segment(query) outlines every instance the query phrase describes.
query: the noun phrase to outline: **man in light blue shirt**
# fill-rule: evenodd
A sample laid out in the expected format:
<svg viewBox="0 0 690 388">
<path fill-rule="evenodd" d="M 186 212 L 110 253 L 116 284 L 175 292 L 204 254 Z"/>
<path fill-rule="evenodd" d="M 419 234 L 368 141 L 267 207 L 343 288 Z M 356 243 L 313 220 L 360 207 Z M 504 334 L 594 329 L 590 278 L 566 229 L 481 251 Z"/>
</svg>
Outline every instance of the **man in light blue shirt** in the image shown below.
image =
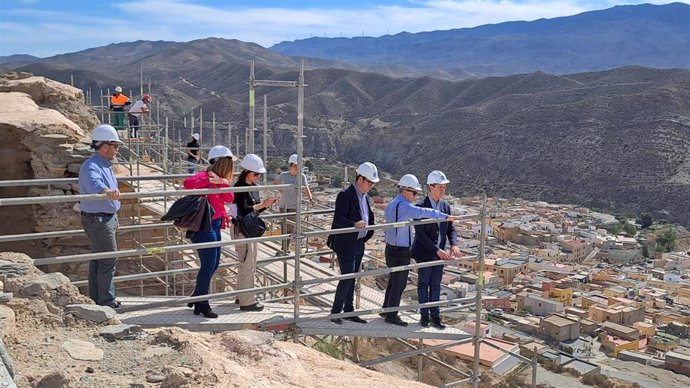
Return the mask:
<svg viewBox="0 0 690 388">
<path fill-rule="evenodd" d="M 120 208 L 118 185 L 111 164 L 116 157 L 119 145 L 122 144 L 116 131 L 112 126 L 104 124 L 98 126 L 93 130 L 91 147 L 95 150 L 95 154 L 84 162 L 80 168 L 79 179 L 80 194 L 106 194 L 107 198 L 94 200 L 84 200 L 80 201 L 81 221 L 85 231 L 90 240 L 93 252 L 117 252 L 116 233 L 118 226 L 117 212 Z M 120 307 L 120 303 L 116 301 L 114 278 L 117 258 L 109 258 L 89 261 L 89 269 L 88 288 L 89 296 L 96 304 L 115 308 Z"/>
<path fill-rule="evenodd" d="M 413 174 L 407 174 L 402 177 L 398 184 L 400 194 L 388 204 L 385 210 L 386 223 L 391 223 L 423 218 L 442 219 L 446 221 L 452 221 L 456 219 L 437 210 L 419 207 L 415 206 L 411 203 L 422 190 L 418 180 Z M 408 226 L 389 228 L 385 230 L 385 240 L 386 244 L 385 253 L 386 263 L 389 268 L 410 264 L 411 253 L 410 249 L 413 241 L 412 227 Z M 399 307 L 402 294 L 406 286 L 409 271 L 391 272 L 386 290 L 383 307 Z M 407 326 L 407 322 L 403 321 L 396 312 L 382 313 L 386 322 L 400 326 Z"/>
</svg>

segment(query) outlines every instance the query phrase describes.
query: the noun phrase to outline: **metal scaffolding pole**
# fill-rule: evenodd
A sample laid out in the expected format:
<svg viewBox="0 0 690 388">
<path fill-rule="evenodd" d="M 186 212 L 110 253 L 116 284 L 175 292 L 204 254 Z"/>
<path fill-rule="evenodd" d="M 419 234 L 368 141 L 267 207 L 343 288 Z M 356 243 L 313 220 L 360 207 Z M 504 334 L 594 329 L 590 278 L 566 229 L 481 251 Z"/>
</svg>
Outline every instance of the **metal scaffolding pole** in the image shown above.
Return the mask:
<svg viewBox="0 0 690 388">
<path fill-rule="evenodd" d="M 267 97 L 265 93 L 263 96 L 263 135 L 263 157 L 264 163 L 268 163 L 267 154 L 267 128 L 268 124 L 267 111 Z M 263 174 L 263 184 L 266 185 L 267 183 L 267 174 Z"/>
<path fill-rule="evenodd" d="M 297 190 L 296 205 L 295 246 L 295 260 L 294 267 L 295 271 L 294 284 L 294 317 L 298 320 L 300 309 L 300 291 L 301 287 L 300 266 L 300 257 L 302 233 L 301 221 L 301 207 L 303 192 L 302 172 L 303 160 L 303 123 L 304 101 L 304 60 L 301 58 L 298 85 L 297 130 L 296 136 L 298 160 L 298 168 L 296 188 Z"/>
<path fill-rule="evenodd" d="M 254 142 L 255 120 L 255 82 L 254 61 L 252 61 L 250 66 L 249 87 L 249 123 L 247 131 L 247 146 L 246 144 L 247 153 L 254 153 Z"/>
<path fill-rule="evenodd" d="M 473 377 L 472 379 L 474 388 L 478 388 L 479 381 L 479 363 L 480 359 L 481 331 L 482 294 L 482 290 L 484 281 L 484 258 L 486 221 L 486 195 L 484 195 L 480 212 L 480 217 L 481 223 L 479 255 L 478 254 L 479 264 L 479 269 L 477 281 L 477 291 L 475 308 L 476 310 L 474 344 L 474 354 Z"/>
</svg>

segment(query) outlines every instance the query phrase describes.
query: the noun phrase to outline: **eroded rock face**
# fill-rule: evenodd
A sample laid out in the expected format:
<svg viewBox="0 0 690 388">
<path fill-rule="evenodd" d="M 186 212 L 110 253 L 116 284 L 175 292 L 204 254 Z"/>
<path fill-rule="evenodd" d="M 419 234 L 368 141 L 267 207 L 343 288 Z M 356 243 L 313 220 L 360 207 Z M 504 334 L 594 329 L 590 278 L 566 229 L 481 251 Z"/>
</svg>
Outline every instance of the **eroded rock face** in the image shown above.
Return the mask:
<svg viewBox="0 0 690 388">
<path fill-rule="evenodd" d="M 9 78 L 0 76 L 0 133 L 2 137 L 0 144 L 0 179 L 18 179 L 74 177 L 79 166 L 91 153 L 88 147 L 90 132 L 98 123 L 98 119 L 84 102 L 83 93 L 77 88 L 44 78 L 25 75 Z M 0 224 L 0 234 L 18 234 L 81 228 L 78 213 L 73 210 L 73 202 L 17 206 L 7 206 L 0 208 L 0 219 L 11 220 Z M 12 197 L 69 195 L 78 194 L 78 186 L 70 184 L 61 185 L 0 188 L 0 197 Z M 25 252 L 37 257 L 47 256 L 49 246 L 47 241 L 29 241 L 0 244 L 0 250 L 12 250 Z"/>
<path fill-rule="evenodd" d="M 85 130 L 89 130 L 95 127 L 99 122 L 96 116 L 89 109 L 84 102 L 84 95 L 81 90 L 72 86 L 48 79 L 44 77 L 31 76 L 19 79 L 14 79 L 0 78 L 0 92 L 18 92 L 29 95 L 35 103 L 43 108 L 53 109 L 59 112 L 79 127 Z"/>
</svg>

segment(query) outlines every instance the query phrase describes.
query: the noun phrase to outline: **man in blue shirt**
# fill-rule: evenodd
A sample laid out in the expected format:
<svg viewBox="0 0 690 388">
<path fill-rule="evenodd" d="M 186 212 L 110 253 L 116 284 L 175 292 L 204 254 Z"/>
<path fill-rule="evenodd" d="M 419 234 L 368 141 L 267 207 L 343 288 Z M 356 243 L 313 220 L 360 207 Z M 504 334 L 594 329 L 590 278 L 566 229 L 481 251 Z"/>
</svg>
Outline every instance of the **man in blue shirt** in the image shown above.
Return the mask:
<svg viewBox="0 0 690 388">
<path fill-rule="evenodd" d="M 418 180 L 413 174 L 406 174 L 399 180 L 398 185 L 400 194 L 389 203 L 385 210 L 386 223 L 400 222 L 423 218 L 442 219 L 450 222 L 456 219 L 436 210 L 415 206 L 411 203 L 422 190 Z M 385 230 L 385 256 L 388 268 L 410 264 L 411 250 L 413 239 L 413 234 L 410 226 L 390 228 Z M 384 300 L 383 308 L 399 306 L 402 294 L 407 284 L 409 270 L 391 273 L 389 278 Z M 407 323 L 398 316 L 398 312 L 382 313 L 386 322 L 400 326 L 407 326 Z"/>
<path fill-rule="evenodd" d="M 448 260 L 454 257 L 459 257 L 460 253 L 457 243 L 457 234 L 451 222 L 442 222 L 415 226 L 415 238 L 412 249 L 412 257 L 417 262 L 425 262 L 439 260 Z M 444 265 L 437 265 L 430 267 L 420 268 L 418 272 L 418 303 L 436 302 L 440 300 L 440 291 Z M 428 195 L 418 205 L 427 208 L 435 209 L 450 215 L 450 205 L 443 198 L 448 183 L 450 183 L 443 172 L 436 170 L 428 174 L 427 181 L 429 191 Z M 445 329 L 445 325 L 441 320 L 439 306 L 429 308 L 421 308 L 420 313 L 421 317 L 420 324 L 427 328 L 430 324 L 439 329 Z M 447 243 L 450 247 L 450 253 L 445 250 Z"/>
<path fill-rule="evenodd" d="M 95 150 L 95 154 L 84 162 L 80 168 L 79 179 L 80 194 L 106 194 L 107 198 L 94 200 L 82 200 L 80 204 L 82 224 L 86 233 L 89 238 L 94 252 L 106 252 L 117 251 L 116 234 L 118 226 L 117 212 L 120 208 L 118 185 L 111 164 L 116 157 L 119 145 L 123 144 L 120 140 L 115 129 L 111 125 L 103 124 L 98 126 L 93 130 L 91 147 Z M 116 300 L 114 278 L 117 258 L 89 261 L 89 267 L 88 288 L 89 296 L 96 304 L 115 308 L 120 307 L 120 303 Z"/>
<path fill-rule="evenodd" d="M 357 168 L 355 181 L 352 185 L 338 194 L 336 198 L 334 215 L 331 229 L 348 228 L 363 228 L 374 223 L 374 216 L 368 201 L 368 193 L 380 179 L 375 165 L 369 162 L 364 162 Z M 329 235 L 327 244 L 336 254 L 341 273 L 346 274 L 359 272 L 364 252 L 365 243 L 373 236 L 373 230 L 367 231 L 363 230 L 359 232 Z M 331 313 L 335 314 L 354 311 L 354 300 L 355 279 L 345 279 L 338 282 Z M 357 323 L 367 323 L 367 321 L 357 316 L 344 318 Z M 330 320 L 334 323 L 342 324 L 340 317 Z"/>
</svg>

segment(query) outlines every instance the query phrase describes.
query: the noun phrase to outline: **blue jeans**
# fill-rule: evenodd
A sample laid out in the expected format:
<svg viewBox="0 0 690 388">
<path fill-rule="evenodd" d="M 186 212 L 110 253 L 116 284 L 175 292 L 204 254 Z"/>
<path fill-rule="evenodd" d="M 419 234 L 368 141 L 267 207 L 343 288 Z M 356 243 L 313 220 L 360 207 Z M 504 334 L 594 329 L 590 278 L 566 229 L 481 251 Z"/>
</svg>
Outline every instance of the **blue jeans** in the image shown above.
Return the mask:
<svg viewBox="0 0 690 388">
<path fill-rule="evenodd" d="M 339 280 L 337 287 L 331 313 L 336 314 L 342 312 L 350 312 L 354 311 L 354 292 L 356 279 Z M 346 252 L 336 252 L 341 272 L 341 274 L 346 274 L 359 272 L 364 252 L 364 239 L 357 239 L 352 249 Z"/>
<path fill-rule="evenodd" d="M 192 158 L 188 158 L 187 161 L 189 163 L 196 164 L 200 164 L 200 161 L 196 159 Z M 189 168 L 188 166 L 188 172 L 189 174 L 193 174 L 196 172 L 196 168 L 194 166 L 190 166 Z"/>
<path fill-rule="evenodd" d="M 441 284 L 444 266 L 441 265 L 431 267 L 419 268 L 418 273 L 418 303 L 436 302 L 440 300 L 440 294 Z M 439 307 L 433 307 L 429 308 L 421 308 L 420 314 L 422 319 L 429 318 L 430 314 L 432 318 L 439 317 L 440 313 Z"/>
<path fill-rule="evenodd" d="M 220 261 L 221 247 L 215 247 L 213 248 L 197 249 L 200 260 L 200 267 L 197 274 L 195 290 L 193 296 L 208 295 L 212 277 L 219 265 Z M 220 231 L 221 221 L 221 217 L 211 221 L 211 230 L 203 232 L 197 232 L 192 235 L 192 243 L 200 243 L 221 241 L 221 235 Z M 208 306 L 209 301 L 201 301 L 196 304 Z"/>
<path fill-rule="evenodd" d="M 95 213 L 82 213 L 81 220 L 84 230 L 90 241 L 92 249 L 94 253 L 103 252 L 112 252 L 117 251 L 116 231 L 118 224 L 117 216 L 113 214 Z M 88 290 L 89 297 L 97 304 L 106 306 L 115 303 L 116 295 L 114 281 L 115 270 L 117 262 L 117 258 L 108 258 L 110 259 L 91 260 L 89 263 Z"/>
</svg>

